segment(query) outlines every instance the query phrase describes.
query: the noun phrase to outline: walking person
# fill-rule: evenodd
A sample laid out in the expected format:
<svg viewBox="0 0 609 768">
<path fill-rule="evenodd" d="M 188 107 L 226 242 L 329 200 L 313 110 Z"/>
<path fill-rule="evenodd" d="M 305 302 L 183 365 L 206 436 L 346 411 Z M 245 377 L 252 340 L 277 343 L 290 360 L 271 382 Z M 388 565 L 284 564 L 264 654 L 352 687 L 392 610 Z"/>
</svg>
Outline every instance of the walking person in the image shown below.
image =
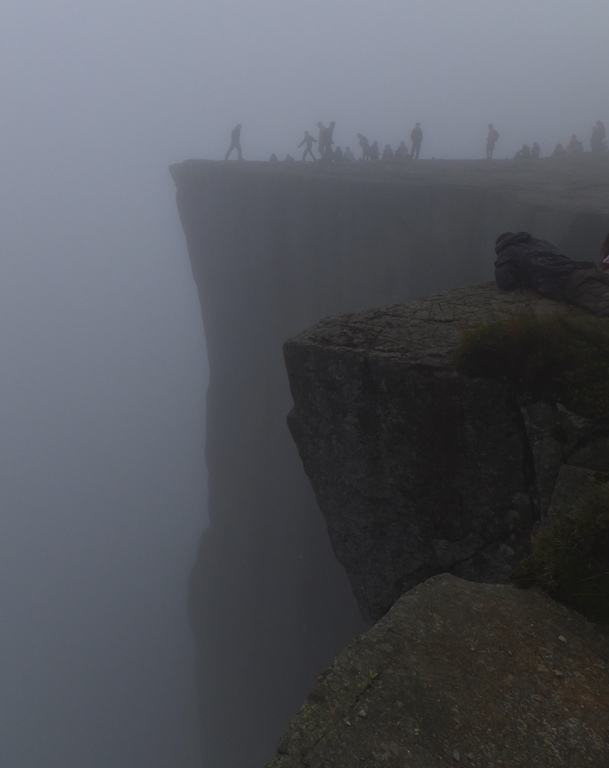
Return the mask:
<svg viewBox="0 0 609 768">
<path fill-rule="evenodd" d="M 307 154 L 309 154 L 314 162 L 317 160 L 312 150 L 312 143 L 317 143 L 317 140 L 310 135 L 308 131 L 306 131 L 303 139 L 297 148 L 299 148 L 305 145 L 305 148 L 303 152 L 302 161 L 305 162 Z"/>
<path fill-rule="evenodd" d="M 237 151 L 238 160 L 241 161 L 242 159 L 242 151 L 240 142 L 241 124 L 237 124 L 235 128 L 231 131 L 231 141 L 230 146 L 225 156 L 225 160 L 227 160 L 234 149 L 238 150 Z"/>
</svg>

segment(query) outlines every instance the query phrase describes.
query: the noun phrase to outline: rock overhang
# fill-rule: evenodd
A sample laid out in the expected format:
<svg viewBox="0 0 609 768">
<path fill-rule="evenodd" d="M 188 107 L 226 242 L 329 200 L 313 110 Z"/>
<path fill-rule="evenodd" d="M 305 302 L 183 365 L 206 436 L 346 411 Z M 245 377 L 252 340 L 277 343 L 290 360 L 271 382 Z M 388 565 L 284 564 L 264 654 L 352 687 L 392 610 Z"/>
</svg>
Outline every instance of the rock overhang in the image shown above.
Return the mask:
<svg viewBox="0 0 609 768">
<path fill-rule="evenodd" d="M 338 560 L 345 566 L 364 616 L 378 620 L 401 593 L 434 574 L 445 570 L 480 581 L 504 581 L 528 545 L 531 528 L 540 515 L 534 480 L 535 469 L 524 418 L 507 382 L 487 379 L 470 379 L 455 372 L 454 358 L 462 332 L 481 323 L 506 319 L 522 312 L 540 316 L 582 314 L 582 310 L 543 299 L 529 291 L 500 292 L 491 282 L 459 289 L 394 306 L 329 318 L 284 343 L 284 352 L 294 403 L 288 422 L 326 522 Z"/>
</svg>

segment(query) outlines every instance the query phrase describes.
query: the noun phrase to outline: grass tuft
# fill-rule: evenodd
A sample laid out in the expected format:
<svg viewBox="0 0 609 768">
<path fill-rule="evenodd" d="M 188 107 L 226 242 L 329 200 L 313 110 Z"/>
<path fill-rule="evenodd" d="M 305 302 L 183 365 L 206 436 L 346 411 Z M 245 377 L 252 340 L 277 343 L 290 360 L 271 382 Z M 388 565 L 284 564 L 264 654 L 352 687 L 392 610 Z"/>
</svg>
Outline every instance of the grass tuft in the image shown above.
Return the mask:
<svg viewBox="0 0 609 768">
<path fill-rule="evenodd" d="M 463 332 L 455 359 L 455 366 L 458 372 L 469 377 L 506 378 L 517 390 L 534 398 L 559 402 L 574 412 L 592 419 L 609 420 L 609 319 L 596 317 L 550 317 L 536 318 L 533 314 L 521 313 L 505 321 L 487 323 Z"/>
<path fill-rule="evenodd" d="M 609 624 L 609 484 L 599 484 L 584 495 L 578 508 L 569 516 L 543 525 L 533 536 L 531 554 L 520 562 L 512 576 L 514 585 L 524 588 L 537 585 L 554 598 L 594 620 Z"/>
</svg>

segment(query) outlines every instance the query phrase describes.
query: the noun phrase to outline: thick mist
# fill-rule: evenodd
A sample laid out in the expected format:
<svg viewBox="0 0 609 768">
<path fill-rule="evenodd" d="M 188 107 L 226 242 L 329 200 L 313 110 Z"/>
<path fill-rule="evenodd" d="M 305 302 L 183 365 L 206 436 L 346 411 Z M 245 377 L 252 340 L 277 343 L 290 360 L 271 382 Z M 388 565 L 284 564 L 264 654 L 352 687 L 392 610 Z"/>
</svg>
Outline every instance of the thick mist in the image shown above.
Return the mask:
<svg viewBox="0 0 609 768">
<path fill-rule="evenodd" d="M 240 121 L 245 160 L 294 153 L 305 129 L 313 131 L 317 121 L 336 121 L 335 142 L 355 148 L 358 130 L 381 144 L 407 139 L 416 120 L 425 131 L 421 157 L 483 157 L 488 122 L 501 132 L 495 157 L 511 157 L 523 142 L 539 141 L 544 155 L 575 132 L 587 148 L 594 121 L 607 118 L 604 47 L 609 10 L 600 0 L 497 3 L 445 0 L 419 6 L 394 0 L 307 3 L 135 0 L 78 3 L 73 0 L 5 0 L 0 31 L 0 97 L 3 109 L 0 190 L 0 422 L 0 655 L 0 765 L 12 768 L 161 768 L 199 764 L 192 649 L 186 618 L 186 579 L 206 517 L 203 446 L 206 363 L 198 300 L 177 215 L 168 165 L 188 157 L 221 158 L 228 147 L 230 130 Z"/>
<path fill-rule="evenodd" d="M 7 766 L 157 766 L 198 764 L 192 646 L 186 619 L 186 581 L 204 519 L 203 408 L 205 386 L 204 343 L 197 297 L 184 254 L 170 192 L 164 193 L 165 169 L 138 178 L 128 158 L 114 168 L 81 170 L 82 178 L 40 157 L 36 167 L 24 167 L 27 177 L 4 189 L 0 293 L 2 378 L 0 382 L 2 514 L 0 544 L 1 664 L 0 671 L 0 764 Z"/>
</svg>

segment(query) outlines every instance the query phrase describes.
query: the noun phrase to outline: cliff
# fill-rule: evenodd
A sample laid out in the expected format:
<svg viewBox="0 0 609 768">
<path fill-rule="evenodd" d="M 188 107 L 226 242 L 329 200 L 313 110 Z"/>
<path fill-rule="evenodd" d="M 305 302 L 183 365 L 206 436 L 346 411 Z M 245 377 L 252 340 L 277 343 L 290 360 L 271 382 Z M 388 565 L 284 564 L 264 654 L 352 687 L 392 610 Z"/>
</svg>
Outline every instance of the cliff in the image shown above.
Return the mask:
<svg viewBox="0 0 609 768">
<path fill-rule="evenodd" d="M 569 319 L 590 316 L 586 311 L 544 299 L 529 291 L 500 292 L 492 283 L 459 289 L 404 304 L 327 319 L 285 343 L 285 356 L 294 403 L 288 422 L 327 525 L 335 553 L 347 571 L 363 615 L 377 621 L 404 591 L 433 575 L 447 571 L 469 579 L 493 583 L 505 581 L 529 545 L 532 526 L 546 515 L 562 464 L 598 468 L 599 457 L 606 457 L 608 426 L 576 417 L 552 404 L 517 398 L 509 379 L 471 378 L 456 373 L 455 360 L 460 337 L 466 329 L 520 315 Z"/>
<path fill-rule="evenodd" d="M 281 730 L 299 706 L 317 674 L 349 639 L 363 628 L 345 576 L 332 554 L 325 527 L 284 420 L 291 401 L 281 350 L 284 340 L 328 315 L 395 303 L 492 277 L 493 242 L 499 231 L 528 229 L 551 240 L 577 258 L 591 257 L 607 229 L 608 159 L 584 157 L 572 162 L 530 164 L 426 161 L 403 168 L 350 166 L 336 167 L 188 161 L 172 167 L 180 215 L 201 300 L 211 374 L 208 394 L 206 451 L 209 474 L 210 527 L 203 535 L 191 580 L 189 608 L 200 653 L 198 676 L 202 701 L 203 755 L 217 768 L 262 764 L 272 753 Z"/>
<path fill-rule="evenodd" d="M 277 756 L 268 768 L 350 768 L 353 764 L 426 767 L 457 763 L 510 768 L 601 765 L 609 758 L 606 697 L 609 690 L 609 644 L 599 629 L 540 592 L 499 585 L 517 564 L 521 583 L 540 582 L 570 605 L 607 619 L 609 503 L 609 424 L 604 394 L 607 371 L 607 320 L 523 290 L 504 293 L 489 282 L 394 306 L 328 318 L 286 342 L 284 350 L 295 405 L 288 419 L 339 560 L 344 564 L 363 613 L 380 621 L 349 645 L 322 675 L 280 741 Z M 519 368 L 506 375 L 519 360 L 498 334 L 522 340 L 527 379 Z M 567 375 L 566 387 L 535 379 L 542 372 L 560 372 L 560 361 Z M 559 401 L 565 397 L 589 415 L 574 414 Z M 533 524 L 538 523 L 533 556 L 522 561 L 529 550 Z M 534 329 L 539 329 L 543 356 L 535 346 Z M 458 580 L 444 570 L 487 585 Z"/>
</svg>

